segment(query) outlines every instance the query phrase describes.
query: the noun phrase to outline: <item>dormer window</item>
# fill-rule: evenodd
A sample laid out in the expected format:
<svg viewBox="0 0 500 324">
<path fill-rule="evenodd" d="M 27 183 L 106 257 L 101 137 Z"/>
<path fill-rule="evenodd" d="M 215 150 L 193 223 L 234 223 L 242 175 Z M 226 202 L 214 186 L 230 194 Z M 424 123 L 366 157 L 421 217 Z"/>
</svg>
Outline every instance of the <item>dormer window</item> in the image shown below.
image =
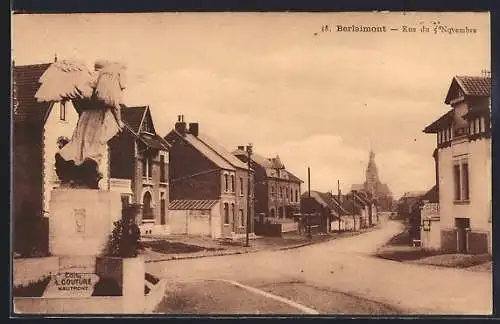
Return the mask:
<svg viewBox="0 0 500 324">
<path fill-rule="evenodd" d="M 61 103 L 60 101 L 60 110 L 59 115 L 60 113 L 60 119 L 61 121 L 65 121 L 66 119 L 66 101 L 62 101 Z"/>
</svg>

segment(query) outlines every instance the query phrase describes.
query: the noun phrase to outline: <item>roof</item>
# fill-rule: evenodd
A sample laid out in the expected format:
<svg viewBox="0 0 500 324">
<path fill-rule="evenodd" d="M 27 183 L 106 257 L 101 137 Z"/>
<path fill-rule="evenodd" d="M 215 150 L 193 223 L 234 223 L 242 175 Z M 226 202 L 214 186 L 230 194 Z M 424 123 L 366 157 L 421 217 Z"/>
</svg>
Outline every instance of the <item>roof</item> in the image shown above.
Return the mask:
<svg viewBox="0 0 500 324">
<path fill-rule="evenodd" d="M 439 192 L 438 187 L 439 186 L 435 185 L 421 197 L 421 200 L 426 200 L 430 202 L 431 203 L 438 203 L 439 201 Z"/>
<path fill-rule="evenodd" d="M 444 128 L 448 127 L 452 124 L 454 117 L 454 110 L 450 109 L 448 112 L 443 115 L 437 120 L 435 121 L 431 124 L 424 128 L 423 132 L 426 133 L 436 133 L 443 129 Z"/>
<path fill-rule="evenodd" d="M 169 206 L 169 210 L 209 210 L 218 203 L 218 200 L 174 200 L 170 202 Z"/>
<path fill-rule="evenodd" d="M 204 142 L 197 137 L 187 132 L 183 135 L 174 129 L 164 138 L 166 138 L 172 134 L 177 136 L 185 141 L 213 163 L 220 168 L 227 170 L 235 171 L 235 167 L 233 166 L 220 155 L 216 151 L 210 147 Z"/>
<path fill-rule="evenodd" d="M 156 134 L 152 135 L 144 133 L 140 133 L 137 137 L 146 145 L 152 148 L 157 149 L 164 150 L 168 150 L 170 146 L 171 145 L 158 135 Z"/>
<path fill-rule="evenodd" d="M 210 148 L 228 162 L 235 168 L 246 169 L 248 168 L 247 165 L 223 147 L 214 139 L 200 132 L 195 138 L 204 143 L 208 147 Z"/>
<path fill-rule="evenodd" d="M 408 191 L 410 192 L 405 192 L 401 198 L 401 199 L 406 198 L 417 198 L 426 194 L 426 191 Z"/>
<path fill-rule="evenodd" d="M 252 153 L 251 158 L 253 162 L 257 164 L 263 168 L 265 172 L 267 177 L 274 178 L 279 178 L 284 180 L 288 180 L 294 182 L 303 182 L 302 180 L 293 174 L 289 171 L 285 169 L 279 157 L 276 158 L 279 160 L 273 159 L 269 159 L 262 156 L 256 153 Z M 243 150 L 237 149 L 232 154 L 236 156 L 247 156 L 247 152 Z M 280 164 L 283 168 L 281 169 L 285 177 L 278 177 L 276 170 Z"/>
<path fill-rule="evenodd" d="M 454 94 L 454 91 L 457 85 L 459 86 L 466 96 L 474 96 L 487 97 L 491 95 L 491 77 L 467 76 L 455 76 L 453 79 L 446 97 L 445 102 L 447 104 L 449 104 Z"/>
<path fill-rule="evenodd" d="M 121 105 L 121 117 L 123 121 L 124 122 L 129 126 L 130 126 L 135 133 L 139 133 L 140 126 L 147 108 L 147 106 L 128 107 L 124 105 Z"/>
<path fill-rule="evenodd" d="M 14 113 L 13 117 L 15 121 L 43 122 L 43 118 L 51 107 L 51 103 L 47 102 L 41 103 L 37 102 L 35 95 L 40 86 L 39 80 L 42 75 L 50 65 L 50 63 L 44 64 L 27 65 L 17 66 L 13 66 L 12 80 L 13 84 L 12 91 Z"/>
<path fill-rule="evenodd" d="M 328 193 L 324 193 L 316 191 L 311 191 L 310 193 L 310 197 L 320 204 L 322 206 L 329 209 L 331 214 L 338 216 L 339 205 L 338 205 L 337 201 L 333 199 L 331 195 Z M 309 192 L 305 192 L 302 196 L 304 198 L 309 198 Z M 342 211 L 345 212 L 345 210 Z"/>
</svg>

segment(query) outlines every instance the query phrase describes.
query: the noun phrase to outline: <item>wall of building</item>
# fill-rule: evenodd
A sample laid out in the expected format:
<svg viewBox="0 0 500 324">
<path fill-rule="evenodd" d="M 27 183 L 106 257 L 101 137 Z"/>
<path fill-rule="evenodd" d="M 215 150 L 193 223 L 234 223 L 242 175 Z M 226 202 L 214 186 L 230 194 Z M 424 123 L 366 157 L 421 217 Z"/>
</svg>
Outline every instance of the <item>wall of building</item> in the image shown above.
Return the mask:
<svg viewBox="0 0 500 324">
<path fill-rule="evenodd" d="M 476 232 L 487 233 L 489 243 L 489 251 L 491 251 L 491 224 L 490 220 L 491 212 L 491 143 L 489 139 L 480 139 L 470 142 L 466 139 L 462 140 L 457 140 L 449 147 L 440 149 L 438 153 L 439 165 L 439 188 L 440 206 L 441 226 L 442 230 L 450 230 L 455 228 L 455 218 L 470 218 L 471 231 Z M 469 185 L 470 199 L 468 203 L 454 203 L 454 196 L 453 161 L 456 159 L 467 159 L 469 167 Z M 446 239 L 452 237 L 452 235 L 445 235 L 442 237 Z M 443 244 L 448 245 L 445 241 Z"/>
<path fill-rule="evenodd" d="M 170 210 L 169 221 L 168 225 L 172 234 L 204 235 L 213 237 L 211 238 L 219 238 L 221 235 L 221 225 L 220 204 L 218 203 L 209 210 Z"/>
<path fill-rule="evenodd" d="M 222 182 L 219 168 L 190 145 L 179 143 L 172 146 L 170 153 L 169 173 L 170 177 L 170 200 L 187 199 L 209 199 L 214 200 L 219 199 Z"/>
</svg>

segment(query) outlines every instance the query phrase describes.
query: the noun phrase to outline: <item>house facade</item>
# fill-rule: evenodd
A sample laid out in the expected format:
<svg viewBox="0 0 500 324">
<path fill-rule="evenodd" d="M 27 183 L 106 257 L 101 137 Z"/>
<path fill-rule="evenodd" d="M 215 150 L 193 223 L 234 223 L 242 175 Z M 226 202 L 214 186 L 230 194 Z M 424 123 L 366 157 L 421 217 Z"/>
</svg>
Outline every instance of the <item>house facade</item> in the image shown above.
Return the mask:
<svg viewBox="0 0 500 324">
<path fill-rule="evenodd" d="M 436 135 L 437 147 L 435 160 L 439 192 L 439 227 L 433 226 L 431 230 L 440 230 L 441 250 L 455 252 L 482 253 L 491 253 L 492 244 L 491 195 L 491 125 L 490 121 L 491 107 L 491 77 L 463 76 L 456 76 L 452 80 L 444 102 L 452 108 L 437 120 L 425 128 L 424 132 Z"/>
<path fill-rule="evenodd" d="M 13 142 L 12 185 L 13 200 L 12 219 L 14 226 L 14 250 L 24 250 L 33 248 L 43 251 L 48 251 L 48 217 L 50 217 L 50 202 L 52 190 L 60 186 L 60 182 L 55 171 L 55 155 L 59 149 L 58 143 L 60 139 L 71 139 L 78 120 L 78 115 L 71 101 L 46 103 L 38 103 L 35 96 L 40 86 L 39 79 L 51 64 L 13 66 L 12 103 Z M 105 190 L 109 189 L 109 157 L 105 154 L 98 167 L 103 176 L 99 184 L 99 188 Z"/>
<path fill-rule="evenodd" d="M 276 220 L 293 220 L 295 215 L 300 213 L 301 189 L 301 185 L 303 181 L 286 169 L 279 156 L 272 158 L 266 158 L 252 152 L 251 157 L 252 168 L 255 172 L 255 208 L 257 220 L 262 223 L 264 218 L 270 218 Z M 242 145 L 232 153 L 246 164 L 248 160 L 248 154 Z"/>
<path fill-rule="evenodd" d="M 192 206 L 194 201 L 204 201 L 208 206 L 203 210 L 211 210 L 206 217 L 202 217 L 198 220 L 203 222 L 202 227 L 211 229 L 200 231 L 200 235 L 208 233 L 214 238 L 237 238 L 245 235 L 247 230 L 247 218 L 249 214 L 250 224 L 249 232 L 253 233 L 254 206 L 252 202 L 254 198 L 254 177 L 253 170 L 248 171 L 248 166 L 221 146 L 213 139 L 206 135 L 199 132 L 199 123 L 189 123 L 189 128 L 181 114 L 173 130 L 165 136 L 165 140 L 171 145 L 170 152 L 170 203 L 172 211 L 167 223 L 170 224 L 171 229 L 178 229 L 178 233 L 194 233 L 185 217 L 189 210 L 200 210 Z M 179 208 L 183 205 L 187 207 Z M 195 227 L 200 228 L 199 224 Z"/>
<path fill-rule="evenodd" d="M 133 204 L 139 206 L 136 221 L 141 230 L 141 234 L 168 234 L 169 230 L 166 221 L 168 215 L 169 193 L 169 144 L 160 136 L 156 132 L 149 106 L 129 107 L 122 105 L 121 110 L 121 117 L 126 126 L 124 130 L 109 141 L 110 159 L 110 190 L 120 192 L 123 205 Z"/>
</svg>

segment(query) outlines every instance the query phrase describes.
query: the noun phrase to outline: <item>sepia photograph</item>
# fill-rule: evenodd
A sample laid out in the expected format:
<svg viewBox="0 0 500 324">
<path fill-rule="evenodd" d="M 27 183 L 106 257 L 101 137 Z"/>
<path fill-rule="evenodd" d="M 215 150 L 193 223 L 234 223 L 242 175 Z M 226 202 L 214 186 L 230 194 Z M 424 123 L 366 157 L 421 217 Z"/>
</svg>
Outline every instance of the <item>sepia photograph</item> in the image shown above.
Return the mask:
<svg viewBox="0 0 500 324">
<path fill-rule="evenodd" d="M 11 14 L 11 65 L 11 316 L 39 315 L 53 316 L 146 314 L 150 316 L 354 316 L 493 315 L 491 128 L 491 41 L 489 12 L 375 12 L 204 12 Z"/>
</svg>

